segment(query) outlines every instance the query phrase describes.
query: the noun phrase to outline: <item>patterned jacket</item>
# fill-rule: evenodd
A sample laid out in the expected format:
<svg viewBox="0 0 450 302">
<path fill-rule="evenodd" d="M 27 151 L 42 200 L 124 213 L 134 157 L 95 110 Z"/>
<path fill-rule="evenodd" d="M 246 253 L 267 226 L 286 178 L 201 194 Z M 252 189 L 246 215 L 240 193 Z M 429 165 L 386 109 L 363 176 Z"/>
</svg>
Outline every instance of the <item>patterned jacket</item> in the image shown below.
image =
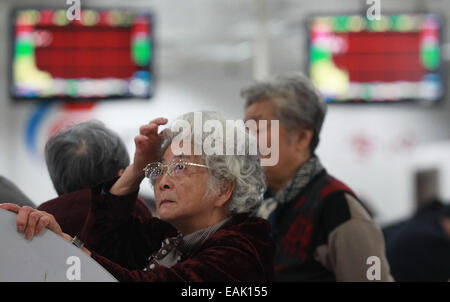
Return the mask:
<svg viewBox="0 0 450 302">
<path fill-rule="evenodd" d="M 86 246 L 92 253 L 91 257 L 98 262 L 120 281 L 272 281 L 274 277 L 274 244 L 270 236 L 270 224 L 262 218 L 250 216 L 245 213 L 233 215 L 227 222 L 201 245 L 182 257 L 181 261 L 170 268 L 161 265 L 152 270 L 143 270 L 147 265 L 148 257 L 160 248 L 164 239 L 176 235 L 176 230 L 169 224 L 157 218 L 145 219 L 131 215 L 133 209 L 136 202 L 137 193 L 124 196 L 116 196 L 109 194 L 107 190 L 97 187 L 92 190 L 92 203 L 86 223 L 79 237 L 85 242 Z"/>
<path fill-rule="evenodd" d="M 275 266 L 276 281 L 366 281 L 373 280 L 388 281 L 392 280 L 385 254 L 384 240 L 381 232 L 350 188 L 330 175 L 323 169 L 302 189 L 298 195 L 289 202 L 279 205 L 275 214 L 275 228 L 277 232 L 273 234 L 276 243 Z"/>
</svg>

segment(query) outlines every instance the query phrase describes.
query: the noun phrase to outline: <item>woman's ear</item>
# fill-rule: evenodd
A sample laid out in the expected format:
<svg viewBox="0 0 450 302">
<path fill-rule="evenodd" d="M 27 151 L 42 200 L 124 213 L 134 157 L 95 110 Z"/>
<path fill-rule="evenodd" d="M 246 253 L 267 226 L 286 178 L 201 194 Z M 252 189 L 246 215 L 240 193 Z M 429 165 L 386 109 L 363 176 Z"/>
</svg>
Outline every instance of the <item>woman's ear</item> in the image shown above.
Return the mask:
<svg viewBox="0 0 450 302">
<path fill-rule="evenodd" d="M 297 134 L 296 144 L 296 148 L 298 151 L 302 151 L 309 150 L 313 135 L 314 135 L 314 131 L 310 129 L 300 129 Z"/>
<path fill-rule="evenodd" d="M 215 206 L 217 207 L 221 207 L 230 199 L 234 189 L 235 185 L 235 181 L 230 181 L 232 182 L 225 182 L 218 184 L 218 195 L 215 202 Z"/>
</svg>

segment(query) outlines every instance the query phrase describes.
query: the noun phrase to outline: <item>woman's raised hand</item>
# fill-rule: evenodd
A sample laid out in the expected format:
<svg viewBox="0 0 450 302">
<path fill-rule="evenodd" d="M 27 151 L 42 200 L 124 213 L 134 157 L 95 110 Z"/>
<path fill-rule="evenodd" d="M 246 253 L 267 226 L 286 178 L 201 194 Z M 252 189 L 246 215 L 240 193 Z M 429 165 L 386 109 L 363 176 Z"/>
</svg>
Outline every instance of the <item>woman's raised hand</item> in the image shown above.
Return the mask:
<svg viewBox="0 0 450 302">
<path fill-rule="evenodd" d="M 161 154 L 162 133 L 158 133 L 158 127 L 164 125 L 169 121 L 165 118 L 158 118 L 151 121 L 150 123 L 140 127 L 139 135 L 135 137 L 136 152 L 135 151 L 133 164 L 126 168 L 124 172 L 114 185 L 110 188 L 110 193 L 116 195 L 126 195 L 135 192 L 139 189 L 139 186 L 144 177 L 144 169 L 147 165 L 147 164 L 158 160 Z"/>
<path fill-rule="evenodd" d="M 145 125 L 140 127 L 139 135 L 135 137 L 134 142 L 135 140 L 136 150 L 134 156 L 134 161 L 133 163 L 135 170 L 141 173 L 148 163 L 158 160 L 161 151 L 162 135 L 160 132 L 158 135 L 158 127 L 165 124 L 169 121 L 165 118 L 160 117 L 153 120 L 149 123 Z"/>
</svg>

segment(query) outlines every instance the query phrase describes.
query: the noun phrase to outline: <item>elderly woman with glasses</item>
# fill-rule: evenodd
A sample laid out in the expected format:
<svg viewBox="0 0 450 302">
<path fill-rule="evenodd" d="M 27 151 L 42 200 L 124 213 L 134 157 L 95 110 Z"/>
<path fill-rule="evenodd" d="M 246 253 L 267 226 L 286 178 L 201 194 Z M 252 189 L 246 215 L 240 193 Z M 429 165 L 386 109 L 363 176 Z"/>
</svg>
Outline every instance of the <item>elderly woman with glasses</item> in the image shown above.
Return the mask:
<svg viewBox="0 0 450 302">
<path fill-rule="evenodd" d="M 270 227 L 267 221 L 253 215 L 262 201 L 262 195 L 265 190 L 264 176 L 258 155 L 249 155 L 250 136 L 245 132 L 245 155 L 237 155 L 238 142 L 234 142 L 234 155 L 211 154 L 203 151 L 199 156 L 195 150 L 196 144 L 202 147 L 212 132 L 204 132 L 206 121 L 220 121 L 222 132 L 226 127 L 225 122 L 218 114 L 202 112 L 202 128 L 194 127 L 194 113 L 187 113 L 176 120 L 191 126 L 185 137 L 193 140 L 182 140 L 180 145 L 181 130 L 173 132 L 168 129 L 158 133 L 158 127 L 167 123 L 166 118 L 159 118 L 140 128 L 140 135 L 135 138 L 136 149 L 133 162 L 115 183 L 101 185 L 92 189 L 93 200 L 88 218 L 81 234 L 74 240 L 64 233 L 51 215 L 25 207 L 21 208 L 6 203 L 0 207 L 18 212 L 17 227 L 28 239 L 39 233 L 46 227 L 79 246 L 120 281 L 269 281 L 273 279 L 274 245 L 270 237 Z M 130 214 L 138 194 L 139 186 L 144 177 L 148 177 L 153 185 L 159 218 L 153 218 L 145 221 Z M 177 148 L 188 141 L 192 142 L 185 150 L 192 150 L 181 155 Z"/>
</svg>

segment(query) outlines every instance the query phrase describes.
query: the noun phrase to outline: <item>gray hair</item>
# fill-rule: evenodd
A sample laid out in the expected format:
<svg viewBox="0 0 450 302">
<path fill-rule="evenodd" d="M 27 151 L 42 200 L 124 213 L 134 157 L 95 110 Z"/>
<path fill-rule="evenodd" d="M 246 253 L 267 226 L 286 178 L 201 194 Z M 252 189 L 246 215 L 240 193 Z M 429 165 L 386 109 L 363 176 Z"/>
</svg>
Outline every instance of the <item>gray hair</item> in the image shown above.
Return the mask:
<svg viewBox="0 0 450 302">
<path fill-rule="evenodd" d="M 114 132 L 106 127 L 99 121 L 94 120 L 77 124 L 51 137 L 47 142 L 45 148 L 45 157 L 48 170 L 56 192 L 60 195 L 82 189 L 89 188 L 118 176 L 119 171 L 126 168 L 130 162 L 129 154 L 121 138 Z"/>
<path fill-rule="evenodd" d="M 237 139 L 233 139 L 233 155 L 226 155 L 225 146 L 225 142 L 223 145 L 222 153 L 209 155 L 204 152 L 203 147 L 201 156 L 207 165 L 210 176 L 209 180 L 207 193 L 215 184 L 227 184 L 234 182 L 234 188 L 228 204 L 228 208 L 230 213 L 234 214 L 246 212 L 254 215 L 263 200 L 263 195 L 266 189 L 265 178 L 260 162 L 260 158 L 258 154 L 254 155 L 250 155 L 249 148 L 251 140 L 256 139 L 248 133 L 244 128 L 233 127 L 234 134 L 245 136 L 244 152 L 239 153 Z M 190 112 L 179 117 L 173 122 L 173 125 L 180 121 L 185 121 L 189 123 L 191 129 L 190 134 L 190 139 L 192 145 L 205 143 L 205 139 L 209 136 L 213 136 L 213 131 L 207 132 L 204 130 L 204 126 L 207 121 L 219 121 L 222 126 L 222 137 L 225 138 L 226 121 L 217 113 L 213 112 L 201 112 L 202 116 L 202 137 L 201 141 L 196 141 L 194 130 L 194 112 Z M 181 134 L 181 131 L 174 131 L 165 128 L 164 132 L 162 146 L 162 155 L 170 145 L 175 137 Z M 242 130 L 246 133 L 237 133 Z M 218 140 L 214 143 L 223 143 Z M 245 155 L 236 155 L 243 153 Z"/>
<path fill-rule="evenodd" d="M 319 136 L 326 113 L 326 104 L 324 100 L 307 77 L 299 73 L 293 73 L 275 77 L 266 82 L 258 82 L 246 88 L 241 91 L 241 96 L 246 99 L 246 103 L 245 108 L 257 102 L 269 100 L 273 100 L 277 106 L 277 110 L 276 114 L 279 121 L 286 127 L 288 131 L 302 127 L 313 130 L 314 134 L 310 144 L 310 150 L 313 154 L 319 142 Z"/>
</svg>

